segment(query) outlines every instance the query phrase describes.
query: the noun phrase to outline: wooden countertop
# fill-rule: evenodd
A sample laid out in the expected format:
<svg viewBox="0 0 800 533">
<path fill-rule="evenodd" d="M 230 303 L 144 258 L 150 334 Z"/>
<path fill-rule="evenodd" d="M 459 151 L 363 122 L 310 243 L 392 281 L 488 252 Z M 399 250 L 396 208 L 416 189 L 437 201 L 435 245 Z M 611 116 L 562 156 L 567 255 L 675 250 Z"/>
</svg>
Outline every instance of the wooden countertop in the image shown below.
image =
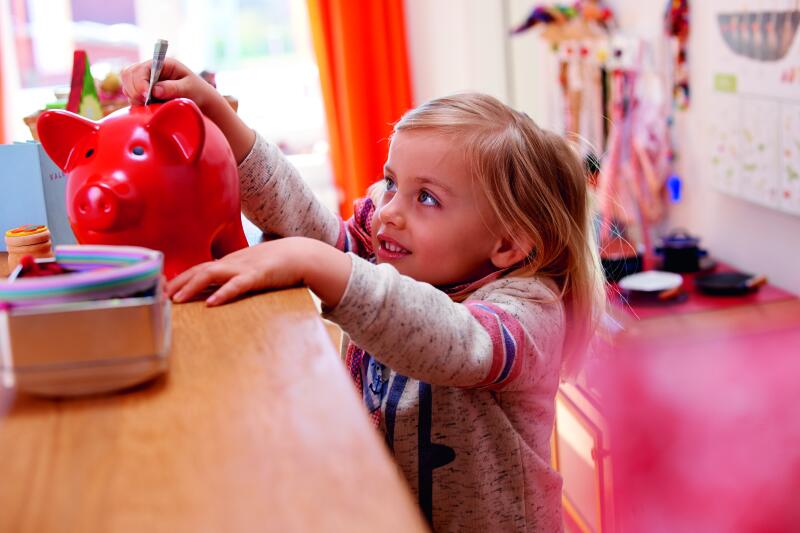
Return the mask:
<svg viewBox="0 0 800 533">
<path fill-rule="evenodd" d="M 261 294 L 220 308 L 207 308 L 200 302 L 173 306 L 173 340 L 170 372 L 154 382 L 119 394 L 59 401 L 0 391 L 0 531 L 29 532 L 70 531 L 90 532 L 307 531 L 374 531 L 376 524 L 387 531 L 426 531 L 426 526 L 411 495 L 376 431 L 371 427 L 353 387 L 305 288 Z"/>
</svg>

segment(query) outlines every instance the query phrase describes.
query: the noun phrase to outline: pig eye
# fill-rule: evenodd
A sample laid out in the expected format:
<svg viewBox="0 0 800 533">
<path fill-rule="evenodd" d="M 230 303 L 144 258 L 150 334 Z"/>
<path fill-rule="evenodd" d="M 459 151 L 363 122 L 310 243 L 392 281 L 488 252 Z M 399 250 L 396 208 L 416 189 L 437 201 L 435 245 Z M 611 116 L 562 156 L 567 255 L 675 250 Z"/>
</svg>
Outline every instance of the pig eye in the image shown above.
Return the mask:
<svg viewBox="0 0 800 533">
<path fill-rule="evenodd" d="M 139 156 L 144 155 L 144 148 L 141 146 L 134 146 L 132 149 L 132 153 L 135 155 Z"/>
<path fill-rule="evenodd" d="M 94 153 L 94 149 L 91 148 L 86 152 L 85 157 L 87 158 L 91 157 Z"/>
</svg>

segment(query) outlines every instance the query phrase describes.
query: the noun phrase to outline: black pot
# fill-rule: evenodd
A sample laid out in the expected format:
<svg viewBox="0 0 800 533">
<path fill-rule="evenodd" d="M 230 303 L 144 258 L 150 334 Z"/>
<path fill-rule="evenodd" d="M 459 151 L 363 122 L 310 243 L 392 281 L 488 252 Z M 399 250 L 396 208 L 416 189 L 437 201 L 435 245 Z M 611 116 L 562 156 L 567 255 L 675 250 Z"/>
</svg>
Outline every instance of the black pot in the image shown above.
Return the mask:
<svg viewBox="0 0 800 533">
<path fill-rule="evenodd" d="M 699 238 L 690 235 L 683 231 L 675 231 L 662 239 L 662 246 L 656 248 L 656 253 L 662 255 L 663 260 L 661 270 L 680 273 L 696 272 L 700 270 L 700 258 L 706 255 L 707 251 L 700 249 L 699 244 Z"/>
<path fill-rule="evenodd" d="M 602 258 L 601 262 L 606 278 L 609 282 L 616 282 L 626 276 L 639 272 L 643 270 L 643 263 L 641 254 L 640 255 L 626 256 L 615 258 Z"/>
</svg>

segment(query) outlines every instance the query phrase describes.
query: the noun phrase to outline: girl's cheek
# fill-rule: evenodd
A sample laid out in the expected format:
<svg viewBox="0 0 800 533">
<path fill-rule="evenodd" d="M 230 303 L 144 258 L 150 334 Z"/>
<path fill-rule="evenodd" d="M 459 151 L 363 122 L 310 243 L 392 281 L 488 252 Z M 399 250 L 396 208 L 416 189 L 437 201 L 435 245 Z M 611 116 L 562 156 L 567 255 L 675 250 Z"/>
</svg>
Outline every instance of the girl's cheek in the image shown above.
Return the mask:
<svg viewBox="0 0 800 533">
<path fill-rule="evenodd" d="M 378 214 L 380 207 L 376 203 L 376 208 L 373 213 L 370 223 L 370 230 L 371 234 L 370 236 L 373 247 L 373 250 L 377 250 L 379 243 L 377 237 L 377 232 L 380 226 Z"/>
</svg>

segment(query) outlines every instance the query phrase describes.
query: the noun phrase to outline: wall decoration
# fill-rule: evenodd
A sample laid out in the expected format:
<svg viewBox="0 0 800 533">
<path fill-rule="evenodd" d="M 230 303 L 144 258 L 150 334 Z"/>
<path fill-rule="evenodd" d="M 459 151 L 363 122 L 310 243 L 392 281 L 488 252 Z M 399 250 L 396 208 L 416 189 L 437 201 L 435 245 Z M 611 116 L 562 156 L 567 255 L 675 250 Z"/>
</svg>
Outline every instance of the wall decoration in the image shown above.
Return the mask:
<svg viewBox="0 0 800 533">
<path fill-rule="evenodd" d="M 721 94 L 712 99 L 709 115 L 715 118 L 709 124 L 708 130 L 709 136 L 712 141 L 710 157 L 710 165 L 711 179 L 718 189 L 731 194 L 738 194 L 739 175 L 738 158 L 738 143 L 737 132 L 739 116 L 739 99 L 733 95 Z"/>
<path fill-rule="evenodd" d="M 800 23 L 800 1 L 787 0 L 780 9 L 776 1 L 769 4 L 773 8 L 765 8 L 764 3 L 754 0 L 734 5 L 724 0 L 714 0 L 714 30 L 711 36 L 713 66 L 708 82 L 713 92 L 709 100 L 712 111 L 707 127 L 713 143 L 708 158 L 711 179 L 719 190 L 765 206 L 800 215 L 800 38 L 797 34 Z"/>
<path fill-rule="evenodd" d="M 782 141 L 780 151 L 779 163 L 783 190 L 780 200 L 784 209 L 791 212 L 800 213 L 800 103 L 792 105 L 788 104 L 784 106 L 780 134 Z"/>
</svg>

